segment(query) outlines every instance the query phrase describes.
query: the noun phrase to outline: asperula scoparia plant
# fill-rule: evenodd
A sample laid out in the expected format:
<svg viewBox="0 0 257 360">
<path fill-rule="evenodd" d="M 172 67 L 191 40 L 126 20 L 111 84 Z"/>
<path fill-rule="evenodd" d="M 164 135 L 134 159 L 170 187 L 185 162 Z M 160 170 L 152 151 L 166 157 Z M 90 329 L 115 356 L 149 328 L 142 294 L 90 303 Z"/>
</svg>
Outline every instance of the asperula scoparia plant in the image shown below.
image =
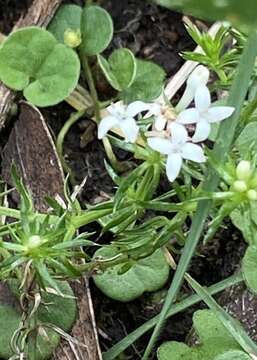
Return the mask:
<svg viewBox="0 0 257 360">
<path fill-rule="evenodd" d="M 194 313 L 194 327 L 199 330 L 200 346 L 191 348 L 182 343 L 170 342 L 161 346 L 157 352 L 158 359 L 207 359 L 217 360 L 235 358 L 246 360 L 257 355 L 257 347 L 242 328 L 216 303 L 211 294 L 244 280 L 250 290 L 257 293 L 257 239 L 256 235 L 257 183 L 256 156 L 257 146 L 256 99 L 246 95 L 254 94 L 255 60 L 257 52 L 257 38 L 254 30 L 249 36 L 238 33 L 244 41 L 225 54 L 226 38 L 236 42 L 228 27 L 224 27 L 212 38 L 192 27 L 188 31 L 202 48 L 203 53 L 185 53 L 184 56 L 200 62 L 187 77 L 185 90 L 176 103 L 167 99 L 164 89 L 166 73 L 160 66 L 150 61 L 136 58 L 129 48 L 117 48 L 107 56 L 105 52 L 112 40 L 114 28 L 111 16 L 104 8 L 90 3 L 83 7 L 72 4 L 61 6 L 47 29 L 33 26 L 13 31 L 0 46 L 0 80 L 11 89 L 22 92 L 26 100 L 39 107 L 52 106 L 65 100 L 79 111 L 69 118 L 57 138 L 57 149 L 66 171 L 70 171 L 62 152 L 64 138 L 71 126 L 85 114 L 97 123 L 97 136 L 106 150 L 105 168 L 115 185 L 115 193 L 107 201 L 97 204 L 83 204 L 83 210 L 74 195 L 70 195 L 66 184 L 64 200 L 48 199 L 49 214 L 41 214 L 35 210 L 30 193 L 13 167 L 13 179 L 21 198 L 19 210 L 1 206 L 0 214 L 14 218 L 14 223 L 0 225 L 0 279 L 5 281 L 20 302 L 22 311 L 11 312 L 7 304 L 0 304 L 0 319 L 5 322 L 12 321 L 8 334 L 0 333 L 0 358 L 47 359 L 58 344 L 61 335 L 74 342 L 67 334 L 76 318 L 76 306 L 73 293 L 67 281 L 85 275 L 92 276 L 96 285 L 102 292 L 116 301 L 131 301 L 144 293 L 159 290 L 170 278 L 170 266 L 174 276 L 159 317 L 151 323 L 156 326 L 142 359 L 148 359 L 166 319 L 173 310 L 175 299 L 184 278 L 197 294 L 187 299 L 189 305 L 175 304 L 185 308 L 197 301 L 204 300 L 210 309 Z M 191 278 L 187 271 L 200 238 L 206 243 L 212 240 L 215 233 L 223 224 L 224 218 L 230 218 L 243 234 L 248 246 L 240 267 L 241 272 L 212 287 L 209 292 Z M 100 102 L 94 70 L 100 71 L 115 93 L 115 97 Z M 131 154 L 132 160 L 124 165 L 116 157 L 114 148 L 120 148 Z M 118 345 L 104 353 L 104 358 L 110 360 L 119 355 L 125 345 Z M 97 221 L 101 227 L 100 234 L 88 233 L 86 226 Z M 50 324 L 45 309 L 50 295 L 53 306 L 48 305 L 51 314 L 58 313 Z M 168 179 L 168 189 L 160 195 L 160 182 L 164 177 Z M 111 240 L 100 245 L 96 240 L 107 231 Z M 63 320 L 56 310 L 64 305 L 68 316 Z M 217 329 L 222 333 L 222 346 L 216 345 Z M 225 89 L 225 100 L 220 101 L 219 92 Z M 172 255 L 179 252 L 180 259 L 177 265 Z M 208 339 L 202 329 L 208 324 Z M 82 227 L 86 232 L 77 234 Z M 203 228 L 207 222 L 208 230 Z"/>
</svg>

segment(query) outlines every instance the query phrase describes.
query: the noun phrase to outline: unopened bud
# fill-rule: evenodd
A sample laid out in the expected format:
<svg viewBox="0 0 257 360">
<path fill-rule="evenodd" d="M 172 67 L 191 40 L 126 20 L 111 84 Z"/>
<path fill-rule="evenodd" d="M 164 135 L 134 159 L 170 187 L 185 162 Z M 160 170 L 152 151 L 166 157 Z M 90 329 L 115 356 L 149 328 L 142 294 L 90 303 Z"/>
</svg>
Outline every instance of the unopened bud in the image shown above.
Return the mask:
<svg viewBox="0 0 257 360">
<path fill-rule="evenodd" d="M 239 180 L 243 180 L 247 181 L 250 178 L 251 174 L 251 165 L 250 161 L 248 161 L 242 160 L 242 162 L 241 160 L 237 166 L 236 171 L 236 175 Z"/>
<path fill-rule="evenodd" d="M 182 97 L 176 107 L 176 110 L 178 113 L 182 111 L 188 107 L 188 106 L 192 101 L 195 95 L 197 88 L 204 86 L 207 84 L 209 77 L 210 74 L 208 68 L 202 65 L 198 65 L 189 76 L 187 82 L 185 91 Z"/>
<path fill-rule="evenodd" d="M 79 30 L 77 30 L 67 29 L 64 34 L 64 43 L 68 46 L 72 48 L 74 48 L 78 47 L 81 43 L 82 39 L 81 38 L 81 34 Z"/>
<path fill-rule="evenodd" d="M 188 78 L 187 83 L 188 86 L 191 87 L 194 92 L 195 92 L 198 87 L 204 85 L 206 85 L 208 81 L 210 73 L 207 67 L 206 67 L 202 65 L 198 65 L 190 75 Z"/>
<path fill-rule="evenodd" d="M 38 247 L 41 243 L 41 237 L 37 235 L 34 235 L 32 236 L 28 239 L 27 247 L 30 249 L 33 249 Z"/>
<path fill-rule="evenodd" d="M 238 180 L 233 183 L 233 187 L 236 192 L 245 192 L 247 189 L 247 185 L 245 181 L 241 180 Z"/>
<path fill-rule="evenodd" d="M 252 189 L 250 189 L 247 193 L 247 198 L 252 201 L 256 201 L 257 199 L 257 191 Z"/>
</svg>

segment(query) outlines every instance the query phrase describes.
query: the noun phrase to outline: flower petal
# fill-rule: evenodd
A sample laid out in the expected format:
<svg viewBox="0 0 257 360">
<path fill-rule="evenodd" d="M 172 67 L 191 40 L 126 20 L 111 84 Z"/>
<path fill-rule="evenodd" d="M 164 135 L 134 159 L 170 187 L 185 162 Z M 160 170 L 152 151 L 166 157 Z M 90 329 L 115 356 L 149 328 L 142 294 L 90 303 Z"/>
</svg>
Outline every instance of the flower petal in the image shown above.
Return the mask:
<svg viewBox="0 0 257 360">
<path fill-rule="evenodd" d="M 110 129 L 116 126 L 120 127 L 119 126 L 119 121 L 116 117 L 112 116 L 107 116 L 103 118 L 99 124 L 98 129 L 98 139 L 102 139 L 107 133 Z"/>
<path fill-rule="evenodd" d="M 172 143 L 175 144 L 182 144 L 186 142 L 188 138 L 188 134 L 186 128 L 182 125 L 175 122 L 173 122 L 169 124 L 168 128 L 170 129 L 171 133 Z"/>
<path fill-rule="evenodd" d="M 144 119 L 146 119 L 154 115 L 155 116 L 157 116 L 161 114 L 162 108 L 163 105 L 159 104 L 161 103 L 151 103 L 153 104 L 149 104 L 149 108 L 147 114 L 144 115 Z"/>
<path fill-rule="evenodd" d="M 198 145 L 191 143 L 186 143 L 183 148 L 182 153 L 182 157 L 185 159 L 193 161 L 199 163 L 205 162 L 206 161 L 206 157 L 204 155 L 203 149 Z"/>
<path fill-rule="evenodd" d="M 173 148 L 171 141 L 167 139 L 156 137 L 151 137 L 153 138 L 148 138 L 147 141 L 149 146 L 156 151 L 161 152 L 159 153 L 163 154 L 167 155 L 171 153 Z"/>
<path fill-rule="evenodd" d="M 126 112 L 126 117 L 134 117 L 140 113 L 144 111 L 147 111 L 151 109 L 151 106 L 152 104 L 141 102 L 143 101 L 135 101 L 128 105 Z"/>
<path fill-rule="evenodd" d="M 207 115 L 208 121 L 212 123 L 217 122 L 219 122 L 231 116 L 233 113 L 235 109 L 234 107 L 224 106 L 216 106 L 218 107 L 213 107 L 208 110 Z"/>
<path fill-rule="evenodd" d="M 125 120 L 120 121 L 119 125 L 125 137 L 125 141 L 128 142 L 134 143 L 136 140 L 139 132 L 139 128 L 137 124 L 136 123 L 135 119 L 131 117 Z"/>
<path fill-rule="evenodd" d="M 208 86 L 201 85 L 203 86 L 198 87 L 195 94 L 195 105 L 196 109 L 200 112 L 204 112 L 207 111 L 211 104 L 211 98 L 209 90 L 207 87 Z"/>
<path fill-rule="evenodd" d="M 202 65 L 198 65 L 189 76 L 187 82 L 187 83 L 193 91 L 196 91 L 197 88 L 202 85 L 206 85 L 208 81 L 210 73 L 207 67 L 206 67 Z"/>
<path fill-rule="evenodd" d="M 205 120 L 203 119 L 198 123 L 197 123 L 195 132 L 192 138 L 192 141 L 195 142 L 200 142 L 205 141 L 208 137 L 210 133 L 211 129 L 211 127 L 209 123 Z"/>
<path fill-rule="evenodd" d="M 112 115 L 116 117 L 121 117 L 125 115 L 126 108 L 123 102 L 121 101 L 117 101 L 119 102 L 113 103 L 107 107 L 107 111 Z"/>
<path fill-rule="evenodd" d="M 181 155 L 177 154 L 170 154 L 167 159 L 166 164 L 166 173 L 169 180 L 169 181 L 173 182 L 177 177 L 180 171 L 182 164 L 182 159 Z"/>
<path fill-rule="evenodd" d="M 176 120 L 177 123 L 184 124 L 193 124 L 198 122 L 199 120 L 199 114 L 198 110 L 194 108 L 190 108 L 183 111 L 179 114 Z"/>
<path fill-rule="evenodd" d="M 167 120 L 163 115 L 159 115 L 155 117 L 154 126 L 157 131 L 161 131 L 164 130 Z"/>
</svg>

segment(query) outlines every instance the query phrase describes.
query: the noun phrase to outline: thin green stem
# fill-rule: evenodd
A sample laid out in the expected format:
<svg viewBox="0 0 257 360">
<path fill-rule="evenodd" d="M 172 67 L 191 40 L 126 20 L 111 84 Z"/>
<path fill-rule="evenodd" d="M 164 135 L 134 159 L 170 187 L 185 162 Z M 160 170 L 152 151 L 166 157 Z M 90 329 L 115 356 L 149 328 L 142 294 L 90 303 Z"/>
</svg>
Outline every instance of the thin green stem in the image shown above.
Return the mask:
<svg viewBox="0 0 257 360">
<path fill-rule="evenodd" d="M 139 327 L 134 331 L 129 334 L 118 343 L 113 346 L 113 347 L 103 354 L 103 360 L 114 360 L 123 352 L 143 335 L 148 331 L 152 329 L 158 322 L 160 315 L 157 315 Z M 178 303 L 174 304 L 169 310 L 166 316 L 166 320 L 167 319 L 176 314 L 183 311 L 192 306 L 200 302 L 202 299 L 199 295 L 195 294 L 190 296 Z M 214 295 L 226 289 L 243 281 L 242 273 L 232 276 L 220 282 L 209 287 L 207 290 L 210 295 Z"/>
<path fill-rule="evenodd" d="M 85 113 L 85 111 L 84 109 L 82 110 L 72 114 L 68 120 L 65 123 L 57 136 L 56 145 L 57 152 L 60 158 L 63 159 L 63 147 L 64 139 L 66 136 L 72 125 L 76 123 Z"/>
<path fill-rule="evenodd" d="M 240 118 L 241 111 L 248 89 L 257 54 L 257 35 L 254 30 L 247 42 L 241 58 L 236 77 L 233 83 L 228 101 L 228 105 L 236 107 L 233 116 L 229 119 L 223 122 L 220 128 L 219 136 L 213 151 L 214 155 L 221 163 L 225 161 L 228 152 L 233 141 L 236 127 Z M 202 233 L 203 228 L 211 206 L 211 201 L 203 200 L 199 202 L 197 210 L 192 222 L 192 225 L 176 271 L 161 312 L 159 320 L 154 330 L 142 359 L 147 360 L 155 345 L 156 341 L 160 334 L 165 322 L 166 317 L 171 306 L 175 300 L 178 293 L 183 282 L 184 277 L 193 256 Z M 210 168 L 207 178 L 203 185 L 204 191 L 215 191 L 220 179 L 214 169 Z"/>
<path fill-rule="evenodd" d="M 92 98 L 95 111 L 96 122 L 99 123 L 101 119 L 100 108 L 100 103 L 99 103 L 97 91 L 95 85 L 94 80 L 90 66 L 88 60 L 87 56 L 83 55 L 85 54 L 80 53 L 80 57 L 84 71 L 87 82 L 89 87 L 90 93 Z"/>
</svg>

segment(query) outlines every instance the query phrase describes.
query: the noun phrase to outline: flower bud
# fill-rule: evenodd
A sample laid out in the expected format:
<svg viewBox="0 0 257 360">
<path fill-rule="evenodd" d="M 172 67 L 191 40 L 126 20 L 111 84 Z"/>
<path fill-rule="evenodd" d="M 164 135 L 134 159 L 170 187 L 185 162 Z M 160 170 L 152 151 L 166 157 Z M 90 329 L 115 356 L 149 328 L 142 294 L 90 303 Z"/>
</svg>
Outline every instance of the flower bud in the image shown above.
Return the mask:
<svg viewBox="0 0 257 360">
<path fill-rule="evenodd" d="M 39 245 L 40 247 L 41 241 L 41 237 L 37 235 L 35 235 L 31 236 L 28 240 L 27 247 L 29 249 L 34 249 L 38 247 Z"/>
<path fill-rule="evenodd" d="M 72 48 L 74 48 L 78 47 L 81 43 L 82 39 L 81 38 L 81 34 L 79 30 L 77 30 L 67 29 L 64 34 L 64 43 L 68 46 Z"/>
<path fill-rule="evenodd" d="M 249 190 L 248 190 L 247 194 L 247 198 L 252 201 L 256 201 L 257 199 L 257 191 L 252 189 L 251 189 Z"/>
<path fill-rule="evenodd" d="M 251 165 L 250 161 L 247 161 L 244 160 L 240 161 L 236 168 L 236 175 L 239 180 L 243 180 L 246 181 L 250 178 L 251 174 Z"/>
<path fill-rule="evenodd" d="M 176 112 L 180 112 L 187 108 L 187 106 L 191 103 L 194 98 L 197 88 L 198 88 L 207 84 L 209 77 L 209 72 L 208 68 L 202 65 L 198 65 L 189 76 L 187 82 L 186 88 L 184 93 L 182 97 L 176 107 Z"/>
<path fill-rule="evenodd" d="M 241 193 L 246 191 L 247 189 L 247 185 L 245 181 L 241 180 L 238 180 L 234 182 L 233 185 L 234 191 L 239 192 Z"/>
<path fill-rule="evenodd" d="M 208 81 L 210 73 L 207 67 L 206 67 L 202 65 L 198 65 L 190 75 L 188 78 L 187 83 L 188 87 L 190 87 L 191 88 L 194 93 L 198 87 L 204 85 L 206 85 Z"/>
</svg>

